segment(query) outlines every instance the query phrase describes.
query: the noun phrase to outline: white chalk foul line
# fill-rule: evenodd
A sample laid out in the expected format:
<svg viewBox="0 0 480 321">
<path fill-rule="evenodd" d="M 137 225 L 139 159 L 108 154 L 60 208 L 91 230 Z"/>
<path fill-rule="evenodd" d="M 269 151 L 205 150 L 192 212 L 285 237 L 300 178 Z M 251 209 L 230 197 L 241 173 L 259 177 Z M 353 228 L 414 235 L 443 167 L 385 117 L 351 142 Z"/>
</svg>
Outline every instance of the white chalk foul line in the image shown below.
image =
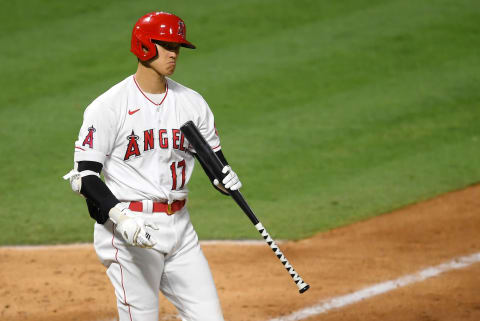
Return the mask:
<svg viewBox="0 0 480 321">
<path fill-rule="evenodd" d="M 301 320 L 339 308 L 347 306 L 358 302 L 408 285 L 414 283 L 420 282 L 446 272 L 467 267 L 475 263 L 480 262 L 480 253 L 476 253 L 468 256 L 459 257 L 447 262 L 421 270 L 415 273 L 392 280 L 377 284 L 346 295 L 336 297 L 325 300 L 316 305 L 296 311 L 289 315 L 269 320 L 270 321 L 296 321 Z"/>
</svg>

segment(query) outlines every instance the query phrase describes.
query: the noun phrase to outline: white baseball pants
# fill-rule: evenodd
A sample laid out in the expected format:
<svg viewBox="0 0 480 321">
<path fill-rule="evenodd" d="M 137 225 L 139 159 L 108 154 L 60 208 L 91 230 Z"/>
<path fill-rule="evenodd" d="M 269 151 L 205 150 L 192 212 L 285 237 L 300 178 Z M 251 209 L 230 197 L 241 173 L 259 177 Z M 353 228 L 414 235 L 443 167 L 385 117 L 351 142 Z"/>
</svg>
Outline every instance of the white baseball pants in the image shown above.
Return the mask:
<svg viewBox="0 0 480 321">
<path fill-rule="evenodd" d="M 109 220 L 103 225 L 95 224 L 94 239 L 95 250 L 100 260 L 107 268 L 107 273 L 115 290 L 120 321 L 158 321 L 159 313 L 159 290 L 176 307 L 183 321 L 223 321 L 222 312 L 213 279 L 207 262 L 200 247 L 197 235 L 191 223 L 188 211 L 185 206 L 182 210 L 170 216 L 164 213 L 155 213 L 151 214 L 135 212 L 143 218 L 153 221 L 159 226 L 159 230 L 151 233 L 159 243 L 152 249 L 145 249 L 128 245 L 123 238 L 115 229 L 113 223 Z"/>
</svg>

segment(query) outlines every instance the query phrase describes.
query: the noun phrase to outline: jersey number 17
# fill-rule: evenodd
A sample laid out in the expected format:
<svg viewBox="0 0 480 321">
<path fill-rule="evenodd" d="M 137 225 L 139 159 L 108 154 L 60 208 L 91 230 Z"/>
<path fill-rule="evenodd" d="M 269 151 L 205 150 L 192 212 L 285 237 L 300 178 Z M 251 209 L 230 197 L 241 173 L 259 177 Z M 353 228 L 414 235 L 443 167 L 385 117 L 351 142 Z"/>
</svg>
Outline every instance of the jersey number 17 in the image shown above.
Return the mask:
<svg viewBox="0 0 480 321">
<path fill-rule="evenodd" d="M 186 165 L 185 160 L 181 160 L 183 161 L 176 162 L 172 162 L 171 166 L 170 167 L 172 175 L 172 190 L 180 190 L 184 188 L 186 176 L 185 171 L 185 167 Z M 181 184 L 179 188 L 177 188 L 177 169 L 178 169 L 181 168 L 181 173 L 182 179 Z"/>
</svg>

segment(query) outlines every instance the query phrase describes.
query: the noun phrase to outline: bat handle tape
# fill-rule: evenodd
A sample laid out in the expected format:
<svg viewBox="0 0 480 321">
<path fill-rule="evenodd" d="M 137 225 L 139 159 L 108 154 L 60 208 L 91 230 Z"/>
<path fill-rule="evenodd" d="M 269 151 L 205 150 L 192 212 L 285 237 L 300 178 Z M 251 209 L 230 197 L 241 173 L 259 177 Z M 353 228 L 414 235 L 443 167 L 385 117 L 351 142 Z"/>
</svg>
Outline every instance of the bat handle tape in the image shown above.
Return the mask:
<svg viewBox="0 0 480 321">
<path fill-rule="evenodd" d="M 260 221 L 255 226 L 256 228 L 270 247 L 277 257 L 281 262 L 296 284 L 298 288 L 300 293 L 303 293 L 308 290 L 310 286 L 303 280 L 295 270 L 281 251 L 278 246 L 275 242 L 271 237 L 264 227 Z"/>
</svg>

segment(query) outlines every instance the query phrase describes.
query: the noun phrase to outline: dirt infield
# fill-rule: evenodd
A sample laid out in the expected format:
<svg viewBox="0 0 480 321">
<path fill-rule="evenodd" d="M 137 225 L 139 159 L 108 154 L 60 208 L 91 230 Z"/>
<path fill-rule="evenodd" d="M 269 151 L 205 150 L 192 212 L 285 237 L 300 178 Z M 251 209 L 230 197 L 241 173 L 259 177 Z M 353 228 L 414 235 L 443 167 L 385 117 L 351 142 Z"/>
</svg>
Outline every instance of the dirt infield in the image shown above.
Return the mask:
<svg viewBox="0 0 480 321">
<path fill-rule="evenodd" d="M 226 319 L 234 321 L 266 321 L 318 303 L 322 300 L 354 292 L 367 286 L 400 277 L 463 255 L 468 255 L 480 252 L 480 186 L 475 186 L 362 222 L 334 230 L 297 242 L 282 243 L 282 250 L 305 280 L 311 284 L 311 289 L 301 296 L 290 278 L 268 247 L 260 245 L 204 244 L 203 248 L 213 272 Z M 0 320 L 9 321 L 95 321 L 115 319 L 116 310 L 113 290 L 91 245 L 71 247 L 53 247 L 41 249 L 23 248 L 0 248 Z M 444 273 L 438 276 L 350 305 L 301 320 L 388 320 L 480 320 L 480 263 L 468 267 Z M 160 320 L 176 320 L 175 311 L 169 303 L 162 299 Z"/>
</svg>

